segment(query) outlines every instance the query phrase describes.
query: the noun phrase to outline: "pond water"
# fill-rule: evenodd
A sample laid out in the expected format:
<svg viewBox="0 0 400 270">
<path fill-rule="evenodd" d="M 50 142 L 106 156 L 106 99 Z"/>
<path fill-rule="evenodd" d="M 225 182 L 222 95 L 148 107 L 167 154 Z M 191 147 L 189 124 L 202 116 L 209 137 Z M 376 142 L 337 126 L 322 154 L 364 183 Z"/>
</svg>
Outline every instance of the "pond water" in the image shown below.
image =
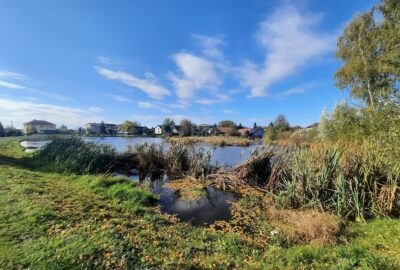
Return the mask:
<svg viewBox="0 0 400 270">
<path fill-rule="evenodd" d="M 197 199 L 185 200 L 180 199 L 178 193 L 172 189 L 164 185 L 168 180 L 168 176 L 164 176 L 159 179 L 153 180 L 155 179 L 140 180 L 142 182 L 147 182 L 154 194 L 159 195 L 159 199 L 158 203 L 160 206 L 162 212 L 177 216 L 182 221 L 187 222 L 194 226 L 200 226 L 209 225 L 217 221 L 223 220 L 227 221 L 231 219 L 230 203 L 236 201 L 236 196 L 231 192 L 219 190 L 210 186 L 205 189 L 206 196 Z M 130 176 L 135 181 L 139 181 L 139 177 L 137 176 Z"/>
<path fill-rule="evenodd" d="M 198 226 L 211 224 L 218 220 L 229 220 L 231 216 L 230 211 L 230 202 L 237 200 L 233 193 L 218 190 L 213 187 L 207 187 L 205 191 L 207 196 L 192 200 L 181 200 L 176 192 L 164 185 L 169 179 L 165 176 L 160 179 L 154 179 L 150 181 L 143 179 L 139 180 L 139 176 L 135 175 L 130 177 L 135 181 L 146 182 L 151 186 L 152 191 L 160 197 L 159 203 L 162 212 L 175 215 L 182 221 L 188 222 L 194 226 Z M 197 144 L 196 149 L 202 148 L 206 150 L 213 149 L 213 154 L 211 160 L 212 164 L 225 167 L 232 167 L 247 159 L 251 153 L 257 146 L 256 143 L 247 147 L 235 146 L 216 147 L 205 144 Z M 127 150 L 129 146 L 134 147 L 139 144 L 145 142 L 163 144 L 168 147 L 163 138 L 139 137 L 82 137 L 86 141 L 101 144 L 105 144 L 113 146 L 117 152 L 121 153 Z M 25 141 L 20 144 L 26 148 L 38 148 L 42 147 L 50 141 Z"/>
<path fill-rule="evenodd" d="M 227 168 L 232 167 L 246 160 L 254 149 L 257 147 L 257 144 L 253 144 L 247 147 L 239 146 L 227 146 L 223 147 L 217 146 L 216 147 L 206 144 L 197 144 L 195 147 L 198 149 L 202 148 L 206 150 L 213 149 L 213 154 L 211 160 L 212 164 Z M 164 144 L 168 147 L 168 145 L 163 138 L 155 137 L 83 137 L 84 141 L 91 142 L 101 144 L 105 144 L 113 146 L 117 152 L 121 153 L 127 150 L 129 146 L 134 147 L 139 144 L 144 142 Z M 39 148 L 50 142 L 49 140 L 39 141 L 38 140 L 32 141 L 27 140 L 20 143 L 25 149 Z"/>
</svg>

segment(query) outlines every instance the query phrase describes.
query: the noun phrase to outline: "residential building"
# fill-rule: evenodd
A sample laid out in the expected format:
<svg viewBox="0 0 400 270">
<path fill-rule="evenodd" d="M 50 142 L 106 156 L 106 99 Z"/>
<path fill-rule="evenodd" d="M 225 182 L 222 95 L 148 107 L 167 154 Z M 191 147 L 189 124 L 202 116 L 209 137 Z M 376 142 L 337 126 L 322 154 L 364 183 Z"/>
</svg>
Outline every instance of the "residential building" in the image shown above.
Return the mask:
<svg viewBox="0 0 400 270">
<path fill-rule="evenodd" d="M 229 135 L 231 132 L 233 128 L 229 127 L 218 127 L 217 129 L 219 134 L 222 135 Z"/>
<path fill-rule="evenodd" d="M 87 133 L 92 134 L 101 134 L 101 126 L 103 123 L 89 123 L 85 125 L 86 131 Z M 117 134 L 119 130 L 117 125 L 113 124 L 104 123 L 104 127 L 105 127 L 106 134 Z"/>
<path fill-rule="evenodd" d="M 264 134 L 264 128 L 258 127 L 259 128 L 255 128 L 251 130 L 249 136 L 253 138 L 263 138 Z"/>
<path fill-rule="evenodd" d="M 238 131 L 240 135 L 240 136 L 245 137 L 249 136 L 251 131 L 253 130 L 250 128 L 240 128 Z"/>
<path fill-rule="evenodd" d="M 48 122 L 44 120 L 33 120 L 29 122 L 23 124 L 24 126 L 24 132 L 28 134 L 30 133 L 47 134 L 51 133 L 55 133 L 57 132 L 56 125 L 52 123 Z"/>
<path fill-rule="evenodd" d="M 163 126 L 159 125 L 155 127 L 154 132 L 155 135 L 163 135 L 164 131 L 164 130 Z"/>
</svg>

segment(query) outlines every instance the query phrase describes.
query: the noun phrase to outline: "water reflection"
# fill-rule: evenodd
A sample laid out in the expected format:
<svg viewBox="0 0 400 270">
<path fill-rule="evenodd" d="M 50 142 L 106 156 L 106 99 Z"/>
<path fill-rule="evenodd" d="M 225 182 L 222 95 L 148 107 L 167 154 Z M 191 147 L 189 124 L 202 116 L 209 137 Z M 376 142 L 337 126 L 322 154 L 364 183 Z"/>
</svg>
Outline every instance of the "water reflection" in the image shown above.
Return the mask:
<svg viewBox="0 0 400 270">
<path fill-rule="evenodd" d="M 148 177 L 142 178 L 138 175 L 131 175 L 131 179 L 149 187 L 153 193 L 159 195 L 159 203 L 162 212 L 177 216 L 181 221 L 188 222 L 194 226 L 198 226 L 209 225 L 219 220 L 223 220 L 227 221 L 231 218 L 230 207 L 230 202 L 236 201 L 236 197 L 232 192 L 222 191 L 210 186 L 205 189 L 206 196 L 197 199 L 189 200 L 184 200 L 180 199 L 178 193 L 163 184 L 169 181 L 168 176 L 164 175 L 160 177 Z"/>
<path fill-rule="evenodd" d="M 229 202 L 232 202 L 236 200 L 234 194 L 227 192 L 218 190 L 213 187 L 206 187 L 206 196 L 195 200 L 180 200 L 177 193 L 168 188 L 162 188 L 162 191 L 160 195 L 160 200 L 161 210 L 166 213 L 177 215 L 182 221 L 186 221 L 195 226 L 208 225 L 213 223 L 218 220 L 228 220 L 231 218 Z"/>
</svg>

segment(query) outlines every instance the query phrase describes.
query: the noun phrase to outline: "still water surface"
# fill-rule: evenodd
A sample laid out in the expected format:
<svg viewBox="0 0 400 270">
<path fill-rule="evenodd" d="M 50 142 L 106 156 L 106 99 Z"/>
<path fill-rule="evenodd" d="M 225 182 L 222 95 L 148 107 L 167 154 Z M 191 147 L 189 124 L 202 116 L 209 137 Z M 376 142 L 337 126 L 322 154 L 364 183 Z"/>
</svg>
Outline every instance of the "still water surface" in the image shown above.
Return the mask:
<svg viewBox="0 0 400 270">
<path fill-rule="evenodd" d="M 207 196 L 193 200 L 181 200 L 176 192 L 164 185 L 169 179 L 165 176 L 160 179 L 149 181 L 151 186 L 152 191 L 160 197 L 159 204 L 163 212 L 170 214 L 176 215 L 180 220 L 188 222 L 195 226 L 208 225 L 213 223 L 218 220 L 229 220 L 231 216 L 230 209 L 230 202 L 234 202 L 236 198 L 234 194 L 229 192 L 218 190 L 213 187 L 207 187 L 205 191 Z M 228 168 L 236 165 L 247 159 L 251 153 L 257 146 L 256 143 L 247 147 L 235 146 L 216 147 L 205 144 L 199 144 L 195 146 L 198 149 L 202 148 L 206 150 L 213 149 L 213 154 L 211 159 L 211 163 L 216 165 L 223 166 Z M 127 150 L 129 146 L 134 147 L 139 144 L 145 142 L 163 144 L 168 147 L 163 138 L 139 137 L 83 137 L 84 141 L 110 145 L 115 148 L 117 152 L 121 153 Z M 42 147 L 50 141 L 25 141 L 20 144 L 26 148 L 38 148 Z M 130 178 L 141 182 L 146 182 L 146 179 L 139 180 L 139 176 L 135 175 Z"/>
</svg>

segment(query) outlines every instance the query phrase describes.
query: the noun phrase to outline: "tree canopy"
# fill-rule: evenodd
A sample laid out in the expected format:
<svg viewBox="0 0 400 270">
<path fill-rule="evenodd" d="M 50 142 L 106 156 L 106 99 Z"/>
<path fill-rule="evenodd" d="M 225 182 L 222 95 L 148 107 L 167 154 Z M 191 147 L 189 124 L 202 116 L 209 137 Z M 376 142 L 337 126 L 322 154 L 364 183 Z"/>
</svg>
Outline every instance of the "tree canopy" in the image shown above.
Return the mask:
<svg viewBox="0 0 400 270">
<path fill-rule="evenodd" d="M 220 121 L 218 124 L 219 127 L 226 127 L 233 128 L 237 127 L 236 123 L 232 122 L 234 121 L 228 120 L 222 120 L 224 121 Z"/>
<path fill-rule="evenodd" d="M 181 129 L 180 131 L 183 136 L 190 136 L 192 133 L 192 129 L 193 125 L 192 122 L 187 119 L 183 119 L 180 123 Z"/>
<path fill-rule="evenodd" d="M 346 27 L 343 33 L 338 40 L 336 56 L 343 62 L 342 67 L 336 72 L 335 77 L 337 86 L 342 89 L 349 89 L 352 97 L 363 100 L 369 106 L 376 110 L 378 104 L 394 98 L 398 98 L 399 89 L 400 69 L 400 1 L 396 0 L 383 0 L 380 4 L 374 7 L 369 11 L 365 13 L 356 15 Z"/>
<path fill-rule="evenodd" d="M 3 126 L 1 122 L 0 123 L 0 137 L 4 137 L 5 135 L 5 131 Z"/>
<path fill-rule="evenodd" d="M 287 121 L 285 116 L 281 114 L 275 119 L 273 125 L 276 130 L 276 131 L 281 132 L 286 131 L 290 129 L 290 125 L 288 121 Z"/>
<path fill-rule="evenodd" d="M 170 133 L 171 133 L 173 129 L 175 126 L 175 122 L 170 118 L 165 118 L 163 124 L 165 132 Z"/>
<path fill-rule="evenodd" d="M 134 134 L 136 129 L 136 127 L 140 126 L 140 123 L 139 123 L 135 121 L 131 121 L 127 120 L 123 123 L 122 123 L 121 127 L 122 131 L 127 132 L 130 134 Z"/>
</svg>

